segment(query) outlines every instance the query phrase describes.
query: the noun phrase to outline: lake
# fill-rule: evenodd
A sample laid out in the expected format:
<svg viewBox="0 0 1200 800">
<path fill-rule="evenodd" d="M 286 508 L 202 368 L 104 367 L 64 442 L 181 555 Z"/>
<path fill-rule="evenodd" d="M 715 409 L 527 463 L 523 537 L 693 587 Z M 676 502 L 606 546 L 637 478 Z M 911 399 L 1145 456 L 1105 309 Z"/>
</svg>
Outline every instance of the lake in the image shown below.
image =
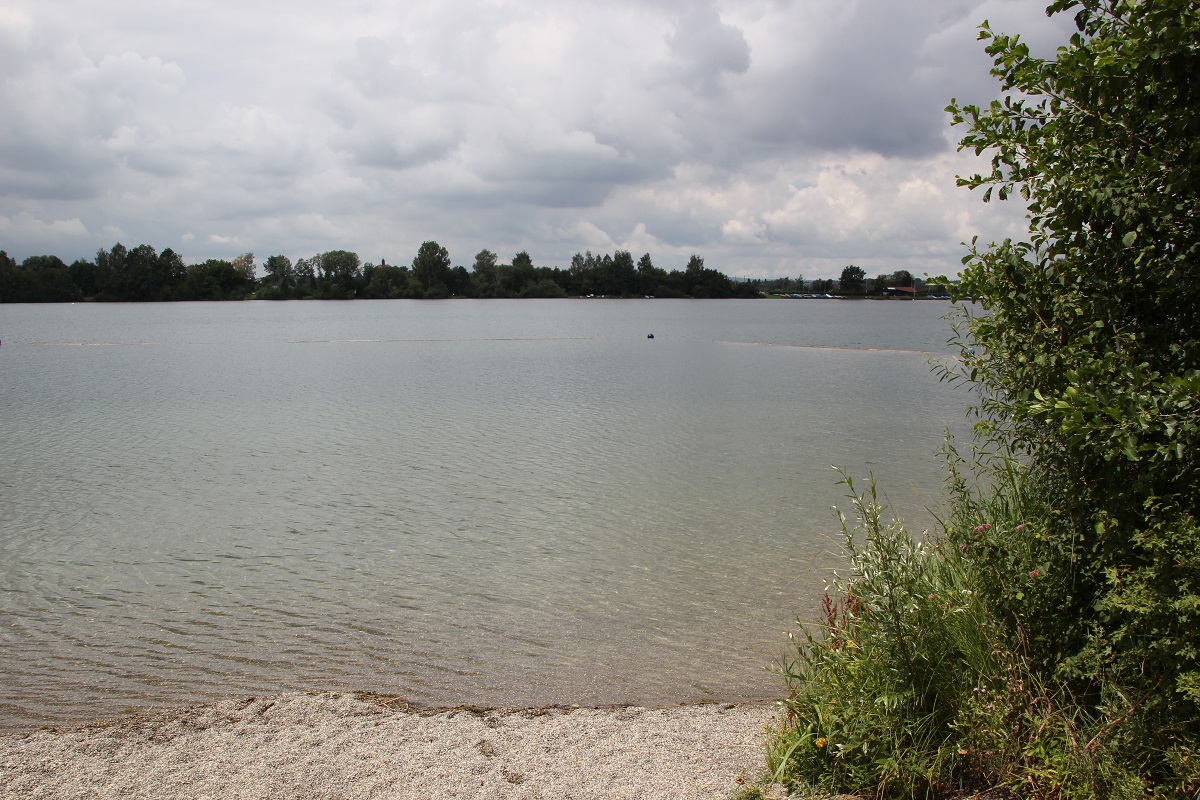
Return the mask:
<svg viewBox="0 0 1200 800">
<path fill-rule="evenodd" d="M 899 512 L 921 525 L 941 495 L 940 444 L 946 429 L 964 432 L 967 394 L 931 373 L 929 357 L 948 354 L 947 303 L 902 301 L 574 299 L 245 303 L 0 305 L 0 729 L 80 722 L 141 708 L 290 690 L 372 690 L 437 705 L 649 704 L 777 697 L 783 685 L 769 670 L 787 645 L 784 632 L 815 612 L 826 579 L 841 563 L 832 505 L 845 503 L 834 464 L 865 482 L 872 471 Z"/>
</svg>

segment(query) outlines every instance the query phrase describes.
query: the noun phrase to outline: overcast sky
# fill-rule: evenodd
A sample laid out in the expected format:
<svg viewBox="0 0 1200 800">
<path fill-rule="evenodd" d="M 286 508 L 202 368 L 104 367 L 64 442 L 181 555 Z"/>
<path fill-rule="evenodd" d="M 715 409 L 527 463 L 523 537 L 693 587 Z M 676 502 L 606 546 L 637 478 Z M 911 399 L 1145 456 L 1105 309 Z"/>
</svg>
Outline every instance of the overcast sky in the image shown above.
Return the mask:
<svg viewBox="0 0 1200 800">
<path fill-rule="evenodd" d="M 366 262 L 409 263 L 422 241 L 435 239 L 466 267 L 484 247 L 506 260 L 526 249 L 538 266 L 566 266 L 575 251 L 651 253 L 657 267 L 680 269 L 693 251 L 730 276 L 836 277 L 851 262 L 872 275 L 905 267 L 917 275 L 957 270 L 964 239 L 1011 236 L 1023 229 L 1023 209 L 1012 203 L 983 205 L 978 194 L 954 187 L 954 175 L 973 169 L 943 111 L 951 97 L 985 103 L 998 92 L 975 28 L 984 18 L 1048 54 L 1068 37 L 1070 18 L 1045 18 L 1046 0 L 759 0 L 726 3 L 697 0 L 493 0 L 331 3 L 326 0 L 0 0 L 0 246 L 18 259 L 47 252 L 71 262 L 119 242 L 175 249 L 190 263 L 253 251 L 260 262 L 276 252 L 296 258 L 332 249 L 354 250 Z"/>
</svg>

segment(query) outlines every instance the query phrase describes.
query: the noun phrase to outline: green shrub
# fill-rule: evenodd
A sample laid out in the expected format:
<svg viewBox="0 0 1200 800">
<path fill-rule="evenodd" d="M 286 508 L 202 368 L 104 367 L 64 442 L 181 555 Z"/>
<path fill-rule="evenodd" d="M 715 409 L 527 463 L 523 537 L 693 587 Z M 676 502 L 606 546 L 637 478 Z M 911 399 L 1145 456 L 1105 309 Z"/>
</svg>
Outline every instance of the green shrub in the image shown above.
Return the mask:
<svg viewBox="0 0 1200 800">
<path fill-rule="evenodd" d="M 956 299 L 972 301 L 957 325 L 961 361 L 943 368 L 943 378 L 966 381 L 978 392 L 976 440 L 967 458 L 948 447 L 950 504 L 941 522 L 945 536 L 933 543 L 915 543 L 899 525 L 881 525 L 873 488 L 854 501 L 864 542 L 846 541 L 855 577 L 835 584 L 821 632 L 805 634 L 784 670 L 790 693 L 771 764 L 778 778 L 870 795 L 936 794 L 956 787 L 1006 784 L 1034 797 L 1194 796 L 1200 793 L 1200 298 L 1200 7 L 1194 0 L 1055 0 L 1047 13 L 1074 11 L 1079 32 L 1051 59 L 1036 59 L 1019 39 L 981 28 L 1004 98 L 984 107 L 951 103 L 953 122 L 969 126 L 961 147 L 991 156 L 991 170 L 959 181 L 1002 200 L 1018 194 L 1029 203 L 1029 241 L 970 245 Z"/>
<path fill-rule="evenodd" d="M 854 526 L 841 516 L 844 545 L 852 570 L 851 578 L 836 578 L 825 596 L 823 616 L 816 629 L 804 628 L 782 670 L 790 692 L 783 704 L 786 716 L 768 761 L 775 780 L 791 785 L 809 783 L 828 790 L 902 797 L 938 794 L 974 767 L 954 723 L 964 708 L 972 704 L 991 678 L 1003 671 L 995 626 L 967 581 L 956 554 L 943 545 L 914 540 L 899 521 L 886 522 L 873 483 L 860 495 L 848 477 L 844 479 L 854 511 Z"/>
<path fill-rule="evenodd" d="M 1030 566 L 1036 555 L 1016 556 L 993 548 L 998 531 L 1027 532 L 1029 508 L 1018 468 L 1001 458 L 1000 474 L 986 479 L 977 461 L 970 481 L 959 463 L 951 470 L 955 500 L 944 524 L 955 536 L 937 540 L 913 538 L 899 521 L 887 521 L 873 484 L 859 494 L 847 477 L 855 524 L 841 517 L 844 546 L 851 570 L 848 577 L 835 577 L 824 599 L 820 621 L 803 627 L 781 669 L 789 691 L 782 703 L 784 715 L 773 737 L 768 762 L 772 779 L 787 786 L 876 797 L 929 797 L 1006 786 L 1023 796 L 1065 798 L 1142 798 L 1148 786 L 1131 748 L 1114 736 L 1113 715 L 1076 696 L 1068 686 L 1040 672 L 1026 654 L 1030 647 L 1021 626 L 1005 623 L 1038 602 L 1040 573 Z M 1195 762 L 1194 751 L 1176 748 L 1171 755 L 1182 765 Z M 1003 562 L 1002 574 L 988 571 Z"/>
<path fill-rule="evenodd" d="M 1079 31 L 1052 61 L 1034 58 L 1019 38 L 982 32 L 1007 99 L 985 108 L 951 105 L 954 120 L 971 128 L 961 146 L 992 155 L 992 171 L 959 181 L 965 185 L 1028 198 L 1030 240 L 971 247 L 957 294 L 977 301 L 983 312 L 964 318 L 960 376 L 979 389 L 981 429 L 987 446 L 1020 461 L 1020 482 L 1000 481 L 996 500 L 1024 505 L 1023 527 L 994 525 L 974 542 L 972 526 L 992 523 L 984 515 L 972 520 L 962 496 L 950 539 L 975 546 L 973 564 L 1001 622 L 1024 640 L 1038 674 L 1066 686 L 1074 700 L 1101 725 L 1090 751 L 1108 745 L 1150 785 L 1195 792 L 1200 778 L 1186 766 L 1200 739 L 1197 662 L 1200 652 L 1200 369 L 1200 80 L 1200 7 L 1187 0 L 1058 0 L 1049 12 L 1075 11 Z"/>
</svg>

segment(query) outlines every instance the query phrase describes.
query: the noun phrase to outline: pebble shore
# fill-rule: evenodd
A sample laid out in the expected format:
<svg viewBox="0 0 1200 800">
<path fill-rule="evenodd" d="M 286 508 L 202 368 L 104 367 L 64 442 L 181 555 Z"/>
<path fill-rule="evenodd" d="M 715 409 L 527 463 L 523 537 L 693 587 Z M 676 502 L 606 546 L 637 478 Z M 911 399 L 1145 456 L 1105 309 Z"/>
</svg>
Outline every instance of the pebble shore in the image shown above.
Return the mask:
<svg viewBox="0 0 1200 800">
<path fill-rule="evenodd" d="M 316 800 L 479 798 L 523 799 L 725 798 L 762 775 L 767 729 L 777 714 L 774 704 L 696 705 L 659 708 L 411 709 L 402 700 L 366 695 L 324 693 L 238 699 L 171 711 L 153 712 L 78 728 L 0 736 L 0 798 L 123 798 L 302 798 Z"/>
</svg>

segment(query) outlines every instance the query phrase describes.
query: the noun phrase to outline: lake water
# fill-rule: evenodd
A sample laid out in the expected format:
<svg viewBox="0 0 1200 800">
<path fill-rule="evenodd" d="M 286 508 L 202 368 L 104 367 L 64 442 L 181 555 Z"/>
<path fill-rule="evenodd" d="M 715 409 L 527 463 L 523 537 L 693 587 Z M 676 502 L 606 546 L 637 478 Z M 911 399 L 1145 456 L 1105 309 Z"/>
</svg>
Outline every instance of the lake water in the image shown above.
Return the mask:
<svg viewBox="0 0 1200 800">
<path fill-rule="evenodd" d="M 0 305 L 0 728 L 85 721 L 139 708 L 288 690 L 374 690 L 433 704 L 659 703 L 777 697 L 783 684 L 771 672 L 796 616 L 811 617 L 830 571 L 840 565 L 832 505 L 843 501 L 833 464 L 865 480 L 871 470 L 902 513 L 923 520 L 922 505 L 939 499 L 942 477 L 936 452 L 947 426 L 962 431 L 967 396 L 931 374 L 928 354 L 946 352 L 948 305 L 935 302 L 592 300 Z"/>
</svg>

